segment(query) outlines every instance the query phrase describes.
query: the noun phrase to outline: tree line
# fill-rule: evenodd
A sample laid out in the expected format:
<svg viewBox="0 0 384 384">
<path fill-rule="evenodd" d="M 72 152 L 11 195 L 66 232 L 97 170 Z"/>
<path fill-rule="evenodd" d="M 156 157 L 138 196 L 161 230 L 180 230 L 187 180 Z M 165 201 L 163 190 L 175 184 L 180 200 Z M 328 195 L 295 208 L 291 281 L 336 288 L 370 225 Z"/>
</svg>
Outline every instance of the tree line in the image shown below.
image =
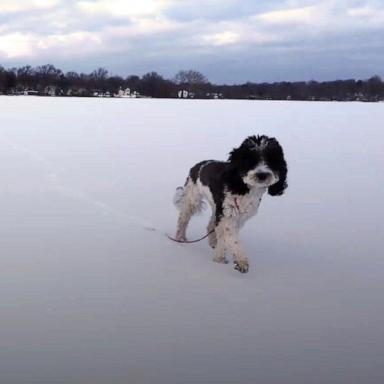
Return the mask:
<svg viewBox="0 0 384 384">
<path fill-rule="evenodd" d="M 320 100 L 351 101 L 355 100 L 366 101 L 379 101 L 384 100 L 384 81 L 377 75 L 365 80 L 350 79 L 346 80 L 324 81 L 259 83 L 249 82 L 243 84 L 229 85 L 220 85 L 209 82 L 205 76 L 196 70 L 180 70 L 172 79 L 167 79 L 156 72 L 149 72 L 142 76 L 132 75 L 125 77 L 109 74 L 105 68 L 99 68 L 88 74 L 71 71 L 66 73 L 50 64 L 33 67 L 28 65 L 17 68 L 6 69 L 0 65 L 0 94 L 16 95 L 21 94 L 49 95 L 54 96 L 105 96 L 109 97 L 125 95 L 139 97 L 170 98 L 212 98 L 270 100 Z"/>
</svg>

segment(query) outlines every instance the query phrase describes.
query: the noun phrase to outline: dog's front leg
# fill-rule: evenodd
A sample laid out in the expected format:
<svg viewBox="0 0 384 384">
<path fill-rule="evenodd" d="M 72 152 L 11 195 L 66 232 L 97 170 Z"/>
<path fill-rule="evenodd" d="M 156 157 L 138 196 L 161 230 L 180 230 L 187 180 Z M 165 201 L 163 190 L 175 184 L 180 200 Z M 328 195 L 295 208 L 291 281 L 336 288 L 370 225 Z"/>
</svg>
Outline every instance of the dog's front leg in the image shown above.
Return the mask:
<svg viewBox="0 0 384 384">
<path fill-rule="evenodd" d="M 207 232 L 209 233 L 208 238 L 208 242 L 211 248 L 215 249 L 217 245 L 216 227 L 215 218 L 215 214 L 213 211 L 211 218 L 207 227 Z"/>
<path fill-rule="evenodd" d="M 214 254 L 213 261 L 216 262 L 220 263 L 227 264 L 228 262 L 225 256 L 225 251 L 226 249 L 224 236 L 223 227 L 216 225 L 215 221 L 211 221 L 211 223 L 215 225 L 215 231 L 214 233 L 216 242 L 215 240 Z"/>
<path fill-rule="evenodd" d="M 242 246 L 239 237 L 238 233 L 239 229 L 236 220 L 232 218 L 224 217 L 219 222 L 216 230 L 218 237 L 218 243 L 217 247 L 218 249 L 220 244 L 224 249 L 226 249 L 233 254 L 235 269 L 242 273 L 248 272 L 249 268 L 249 263 Z"/>
</svg>

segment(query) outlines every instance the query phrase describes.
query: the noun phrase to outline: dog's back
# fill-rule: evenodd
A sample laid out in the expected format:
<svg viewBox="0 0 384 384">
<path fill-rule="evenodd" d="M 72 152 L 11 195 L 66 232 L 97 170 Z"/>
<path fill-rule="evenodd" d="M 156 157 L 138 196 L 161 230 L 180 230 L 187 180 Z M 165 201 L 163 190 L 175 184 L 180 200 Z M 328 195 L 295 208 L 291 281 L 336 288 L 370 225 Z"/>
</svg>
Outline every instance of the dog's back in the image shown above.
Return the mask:
<svg viewBox="0 0 384 384">
<path fill-rule="evenodd" d="M 226 179 L 225 176 L 228 172 L 228 162 L 225 162 L 213 160 L 204 160 L 194 165 L 190 170 L 187 178 L 183 187 L 179 186 L 176 190 L 173 201 L 175 206 L 180 210 L 182 209 L 183 203 L 189 195 L 189 199 L 193 196 L 193 200 L 200 200 L 204 198 L 208 200 L 208 202 L 213 203 L 209 200 L 214 200 L 219 196 L 212 196 L 223 191 Z"/>
</svg>

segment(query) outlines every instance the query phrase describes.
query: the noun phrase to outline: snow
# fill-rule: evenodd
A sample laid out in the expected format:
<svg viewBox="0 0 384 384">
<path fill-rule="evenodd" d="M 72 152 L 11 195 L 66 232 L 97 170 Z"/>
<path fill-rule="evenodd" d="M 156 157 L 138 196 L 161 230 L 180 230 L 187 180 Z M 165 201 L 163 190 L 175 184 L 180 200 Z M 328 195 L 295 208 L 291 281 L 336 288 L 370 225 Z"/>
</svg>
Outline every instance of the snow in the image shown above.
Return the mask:
<svg viewBox="0 0 384 384">
<path fill-rule="evenodd" d="M 1 251 L 0 278 L 0 382 L 8 384 L 52 383 L 75 384 L 172 383 L 307 384 L 382 383 L 384 344 L 383 310 L 384 266 L 382 249 L 384 228 L 383 104 L 206 100 L 98 99 L 18 97 L 1 97 L 0 143 L 0 247 Z M 230 265 L 215 264 L 206 241 L 191 245 L 171 243 L 163 234 L 174 234 L 177 213 L 171 202 L 176 187 L 183 184 L 189 168 L 199 160 L 223 158 L 248 135 L 260 133 L 277 137 L 284 148 L 289 168 L 289 188 L 283 197 L 264 196 L 258 215 L 249 221 L 240 234 L 251 263 L 249 274 L 241 275 Z M 209 212 L 191 222 L 189 237 L 193 239 L 204 235 Z"/>
</svg>

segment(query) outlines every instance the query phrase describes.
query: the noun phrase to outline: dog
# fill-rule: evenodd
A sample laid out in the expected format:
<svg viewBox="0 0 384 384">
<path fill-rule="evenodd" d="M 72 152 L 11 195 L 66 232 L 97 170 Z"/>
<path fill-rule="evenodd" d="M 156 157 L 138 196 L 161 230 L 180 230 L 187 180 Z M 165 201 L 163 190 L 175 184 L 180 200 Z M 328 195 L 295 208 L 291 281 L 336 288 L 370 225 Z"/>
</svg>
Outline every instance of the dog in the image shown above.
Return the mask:
<svg viewBox="0 0 384 384">
<path fill-rule="evenodd" d="M 214 249 L 213 261 L 220 263 L 228 263 L 226 256 L 226 250 L 232 254 L 236 271 L 243 273 L 249 272 L 249 263 L 239 238 L 239 231 L 246 221 L 256 214 L 263 195 L 267 191 L 270 196 L 281 196 L 287 187 L 287 166 L 282 148 L 276 139 L 263 136 L 248 136 L 238 148 L 234 148 L 230 153 L 227 161 L 206 160 L 198 163 L 191 168 L 184 187 L 177 187 L 174 199 L 174 203 L 179 211 L 175 240 L 182 242 L 186 242 L 186 230 L 191 217 L 202 209 L 205 199 L 213 211 L 207 228 L 209 245 Z"/>
</svg>

